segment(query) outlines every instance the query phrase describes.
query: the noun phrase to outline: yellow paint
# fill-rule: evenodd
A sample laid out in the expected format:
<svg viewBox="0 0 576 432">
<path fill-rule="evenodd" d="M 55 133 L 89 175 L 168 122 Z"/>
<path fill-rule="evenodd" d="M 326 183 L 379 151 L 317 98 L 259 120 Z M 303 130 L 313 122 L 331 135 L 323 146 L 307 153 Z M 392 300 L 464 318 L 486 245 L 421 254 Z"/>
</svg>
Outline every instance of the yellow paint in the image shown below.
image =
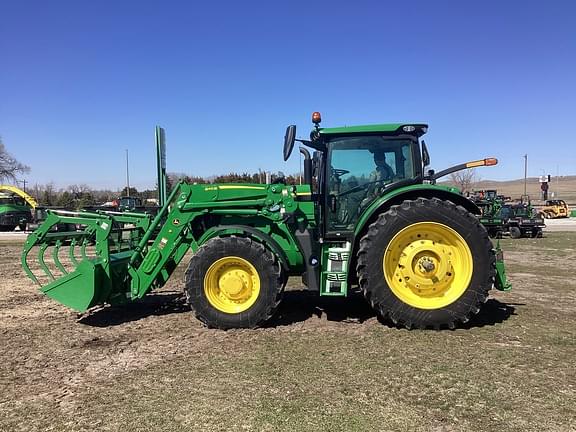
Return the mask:
<svg viewBox="0 0 576 432">
<path fill-rule="evenodd" d="M 229 256 L 220 259 L 214 262 L 209 268 L 204 278 L 204 292 L 208 301 L 213 307 L 222 312 L 233 314 L 243 312 L 251 308 L 258 298 L 260 291 L 260 278 L 256 269 L 250 262 L 242 258 L 233 256 Z"/>
<path fill-rule="evenodd" d="M 6 190 L 14 193 L 18 195 L 24 199 L 33 209 L 37 207 L 38 205 L 35 199 L 27 193 L 16 187 L 8 185 L 0 185 L 0 190 Z"/>
<path fill-rule="evenodd" d="M 246 186 L 228 185 L 224 185 L 222 186 L 218 186 L 219 189 L 249 189 L 264 190 L 265 188 L 266 187 L 256 186 Z"/>
<path fill-rule="evenodd" d="M 479 161 L 474 161 L 466 163 L 466 167 L 469 168 L 483 166 L 486 164 L 485 160 L 477 160 Z"/>
<path fill-rule="evenodd" d="M 383 261 L 383 270 L 386 281 L 391 290 L 400 300 L 409 305 L 421 309 L 439 309 L 456 301 L 467 289 L 473 275 L 473 261 L 471 251 L 465 240 L 453 229 L 443 224 L 432 222 L 420 222 L 408 226 L 396 234 L 386 248 Z"/>
</svg>

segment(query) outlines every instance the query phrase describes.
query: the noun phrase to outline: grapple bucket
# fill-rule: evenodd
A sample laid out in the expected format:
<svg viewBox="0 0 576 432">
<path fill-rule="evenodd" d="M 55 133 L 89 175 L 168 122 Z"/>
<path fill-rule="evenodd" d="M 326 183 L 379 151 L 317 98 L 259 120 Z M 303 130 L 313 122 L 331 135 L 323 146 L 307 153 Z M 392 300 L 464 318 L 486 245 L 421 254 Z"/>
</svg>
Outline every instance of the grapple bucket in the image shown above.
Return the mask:
<svg viewBox="0 0 576 432">
<path fill-rule="evenodd" d="M 105 301 L 110 290 L 109 281 L 106 281 L 106 276 L 101 264 L 88 260 L 82 260 L 74 271 L 54 280 L 40 289 L 44 294 L 60 303 L 78 311 L 84 311 L 89 308 Z"/>
<path fill-rule="evenodd" d="M 78 311 L 83 311 L 98 304 L 126 302 L 129 289 L 127 270 L 129 260 L 150 223 L 150 215 L 130 213 L 104 212 L 80 212 L 50 211 L 44 223 L 28 237 L 21 257 L 23 269 L 29 277 L 40 286 L 40 291 L 56 301 Z M 31 260 L 34 255 L 37 259 Z M 37 249 L 37 254 L 32 253 Z"/>
</svg>

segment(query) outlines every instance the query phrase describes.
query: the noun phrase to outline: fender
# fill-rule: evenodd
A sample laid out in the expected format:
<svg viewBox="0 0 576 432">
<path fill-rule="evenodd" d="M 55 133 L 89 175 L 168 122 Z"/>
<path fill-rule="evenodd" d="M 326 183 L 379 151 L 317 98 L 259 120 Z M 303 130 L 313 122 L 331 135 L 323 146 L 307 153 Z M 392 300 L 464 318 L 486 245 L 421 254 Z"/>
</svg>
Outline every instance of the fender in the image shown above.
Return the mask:
<svg viewBox="0 0 576 432">
<path fill-rule="evenodd" d="M 470 212 L 476 215 L 481 214 L 480 210 L 474 203 L 463 196 L 457 188 L 448 186 L 443 186 L 428 184 L 416 184 L 397 188 L 387 193 L 373 202 L 361 215 L 355 229 L 354 236 L 357 239 L 359 235 L 363 232 L 366 226 L 374 221 L 380 213 L 388 210 L 391 206 L 399 204 L 405 200 L 413 200 L 419 198 L 437 198 L 453 202 L 455 204 L 463 207 Z"/>
<path fill-rule="evenodd" d="M 241 225 L 220 225 L 210 228 L 198 241 L 198 246 L 213 238 L 218 236 L 239 234 L 245 237 L 253 238 L 265 245 L 277 255 L 284 269 L 287 271 L 291 268 L 291 264 L 287 255 L 277 242 L 269 235 L 258 229 L 253 227 Z"/>
</svg>

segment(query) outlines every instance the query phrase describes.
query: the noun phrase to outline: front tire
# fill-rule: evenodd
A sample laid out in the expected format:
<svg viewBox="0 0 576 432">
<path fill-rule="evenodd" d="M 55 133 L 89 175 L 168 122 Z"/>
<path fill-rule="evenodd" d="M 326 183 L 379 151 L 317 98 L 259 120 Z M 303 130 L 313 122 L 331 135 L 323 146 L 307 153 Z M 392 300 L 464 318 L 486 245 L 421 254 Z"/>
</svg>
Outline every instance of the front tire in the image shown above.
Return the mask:
<svg viewBox="0 0 576 432">
<path fill-rule="evenodd" d="M 261 244 L 250 239 L 232 236 L 214 238 L 205 243 L 191 258 L 185 277 L 187 301 L 198 319 L 209 327 L 222 329 L 239 328 L 255 328 L 273 316 L 280 302 L 285 279 L 281 265 L 275 255 Z"/>
<path fill-rule="evenodd" d="M 479 312 L 481 306 L 486 300 L 495 278 L 495 255 L 486 230 L 475 217 L 463 208 L 448 201 L 421 198 L 413 201 L 405 201 L 384 213 L 372 224 L 360 242 L 357 269 L 360 286 L 366 298 L 375 310 L 396 324 L 411 328 L 454 328 L 457 322 L 467 323 L 471 316 Z"/>
<path fill-rule="evenodd" d="M 521 238 L 522 236 L 522 232 L 520 228 L 515 226 L 511 226 L 509 230 L 511 238 L 516 239 Z"/>
</svg>

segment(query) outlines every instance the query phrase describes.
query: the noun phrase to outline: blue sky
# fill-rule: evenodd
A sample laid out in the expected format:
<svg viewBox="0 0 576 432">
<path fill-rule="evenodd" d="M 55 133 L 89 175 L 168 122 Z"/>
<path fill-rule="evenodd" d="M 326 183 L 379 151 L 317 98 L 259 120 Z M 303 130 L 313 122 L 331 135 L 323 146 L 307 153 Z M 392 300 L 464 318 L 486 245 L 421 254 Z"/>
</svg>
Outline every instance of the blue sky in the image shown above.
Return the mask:
<svg viewBox="0 0 576 432">
<path fill-rule="evenodd" d="M 104 1 L 2 2 L 0 6 L 0 135 L 9 152 L 33 169 L 26 179 L 33 184 L 53 181 L 58 188 L 81 182 L 96 188 L 121 189 L 125 180 L 125 148 L 130 152 L 131 183 L 141 190 L 155 184 L 154 125 L 167 129 L 168 171 L 206 176 L 234 171 L 281 170 L 289 174 L 300 169 L 297 155 L 284 164 L 280 146 L 287 124 L 297 124 L 299 136 L 306 137 L 311 129 L 310 114 L 317 109 L 323 113 L 323 127 L 388 122 L 428 122 L 431 127 L 426 139 L 435 169 L 487 156 L 498 156 L 500 165 L 479 171 L 483 179 L 509 179 L 523 177 L 523 153 L 529 154 L 529 175 L 576 174 L 576 149 L 573 131 L 576 115 L 576 3 L 568 1 L 398 2 L 369 1 L 333 2 L 188 2 Z"/>
</svg>

